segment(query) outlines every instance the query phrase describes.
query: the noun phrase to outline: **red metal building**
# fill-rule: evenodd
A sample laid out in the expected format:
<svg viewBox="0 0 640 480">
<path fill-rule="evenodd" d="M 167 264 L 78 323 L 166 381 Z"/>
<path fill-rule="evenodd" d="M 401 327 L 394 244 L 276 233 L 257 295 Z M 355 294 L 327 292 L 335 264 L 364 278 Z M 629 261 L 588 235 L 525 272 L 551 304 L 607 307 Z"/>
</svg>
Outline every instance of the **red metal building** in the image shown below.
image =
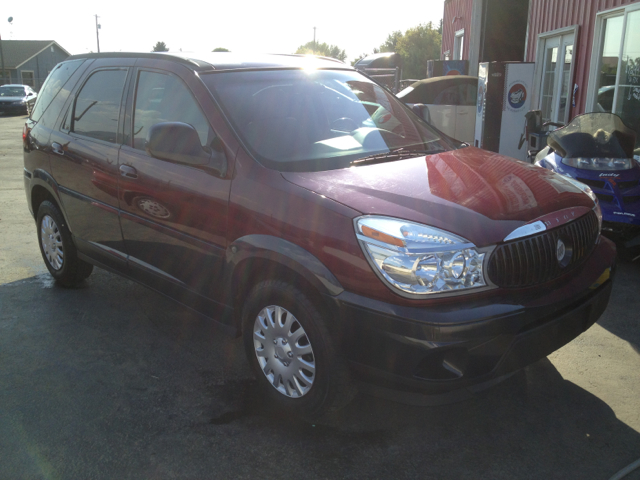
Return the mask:
<svg viewBox="0 0 640 480">
<path fill-rule="evenodd" d="M 477 67 L 480 62 L 509 60 L 535 62 L 534 86 L 532 94 L 532 109 L 541 109 L 544 119 L 565 124 L 578 114 L 595 111 L 608 111 L 620 115 L 627 124 L 637 131 L 640 145 L 640 0 L 445 0 L 443 24 L 442 57 L 454 59 L 460 43 L 460 58 L 469 61 L 469 73 L 477 76 Z M 464 38 L 455 42 L 462 32 Z"/>
</svg>

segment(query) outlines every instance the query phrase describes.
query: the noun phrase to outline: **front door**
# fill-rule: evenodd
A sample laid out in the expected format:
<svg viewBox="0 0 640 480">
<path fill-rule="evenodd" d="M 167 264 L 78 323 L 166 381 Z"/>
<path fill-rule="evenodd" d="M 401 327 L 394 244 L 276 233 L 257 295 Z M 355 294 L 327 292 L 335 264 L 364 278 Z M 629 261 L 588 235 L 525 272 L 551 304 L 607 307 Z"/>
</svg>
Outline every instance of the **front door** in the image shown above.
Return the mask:
<svg viewBox="0 0 640 480">
<path fill-rule="evenodd" d="M 122 228 L 133 276 L 179 299 L 190 292 L 213 298 L 217 297 L 226 244 L 227 206 L 231 180 L 209 165 L 195 165 L 153 158 L 144 148 L 151 125 L 166 122 L 181 122 L 193 126 L 197 132 L 203 149 L 211 153 L 213 158 L 228 155 L 189 88 L 182 79 L 173 73 L 160 70 L 139 68 L 135 75 L 135 83 L 132 87 L 131 126 L 126 134 L 130 137 L 119 153 L 119 185 Z"/>
<path fill-rule="evenodd" d="M 542 76 L 540 102 L 539 106 L 544 121 L 558 122 L 564 124 L 568 122 L 571 103 L 572 90 L 571 85 L 574 50 L 574 33 L 546 38 L 544 45 L 544 52 Z"/>
</svg>

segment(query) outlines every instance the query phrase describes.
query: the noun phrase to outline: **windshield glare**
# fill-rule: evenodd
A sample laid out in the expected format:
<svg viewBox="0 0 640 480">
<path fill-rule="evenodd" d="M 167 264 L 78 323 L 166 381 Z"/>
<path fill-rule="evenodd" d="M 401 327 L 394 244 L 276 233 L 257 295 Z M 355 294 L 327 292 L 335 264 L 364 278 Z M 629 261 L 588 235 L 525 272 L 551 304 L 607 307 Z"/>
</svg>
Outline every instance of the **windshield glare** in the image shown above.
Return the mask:
<svg viewBox="0 0 640 480">
<path fill-rule="evenodd" d="M 269 71 L 226 72 L 207 74 L 202 77 L 255 157 L 266 166 L 284 171 L 314 171 L 348 167 L 353 160 L 374 154 L 397 150 L 436 153 L 457 147 L 421 121 L 388 91 L 356 72 L 327 70 L 275 70 Z"/>
</svg>

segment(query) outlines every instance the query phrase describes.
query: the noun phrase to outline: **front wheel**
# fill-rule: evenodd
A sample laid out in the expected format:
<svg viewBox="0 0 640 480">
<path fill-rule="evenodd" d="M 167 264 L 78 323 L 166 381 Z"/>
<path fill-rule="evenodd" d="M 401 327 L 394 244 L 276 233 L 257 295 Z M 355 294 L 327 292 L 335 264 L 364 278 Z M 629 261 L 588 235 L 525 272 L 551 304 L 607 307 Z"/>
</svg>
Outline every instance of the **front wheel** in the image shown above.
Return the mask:
<svg viewBox="0 0 640 480">
<path fill-rule="evenodd" d="M 337 410 L 347 404 L 354 397 L 355 389 L 350 380 L 346 363 L 337 352 L 321 314 L 312 302 L 299 290 L 285 282 L 271 280 L 260 283 L 253 288 L 243 311 L 243 334 L 248 359 L 264 391 L 276 406 L 284 410 L 293 411 L 308 419 L 315 419 Z"/>
<path fill-rule="evenodd" d="M 71 287 L 76 285 L 88 277 L 94 269 L 92 265 L 78 258 L 76 249 L 63 217 L 56 205 L 49 201 L 45 201 L 40 204 L 37 217 L 38 239 L 41 253 L 47 268 L 52 276 L 64 286 Z"/>
</svg>

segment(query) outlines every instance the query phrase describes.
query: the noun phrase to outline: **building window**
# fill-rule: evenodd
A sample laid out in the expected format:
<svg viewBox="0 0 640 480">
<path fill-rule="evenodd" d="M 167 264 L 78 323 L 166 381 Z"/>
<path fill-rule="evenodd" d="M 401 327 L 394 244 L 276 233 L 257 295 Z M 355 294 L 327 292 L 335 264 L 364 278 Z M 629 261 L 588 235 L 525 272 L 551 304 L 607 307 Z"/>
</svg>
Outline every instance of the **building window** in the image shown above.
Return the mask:
<svg viewBox="0 0 640 480">
<path fill-rule="evenodd" d="M 34 72 L 32 71 L 26 71 L 22 70 L 21 73 L 22 83 L 23 85 L 27 85 L 31 87 L 35 87 L 34 78 Z"/>
<path fill-rule="evenodd" d="M 610 112 L 619 115 L 626 124 L 636 132 L 636 149 L 640 148 L 640 5 L 634 4 L 625 8 L 602 13 L 596 19 L 596 32 L 592 54 L 592 64 L 595 68 L 591 71 L 589 98 L 587 105 L 587 111 Z"/>
<path fill-rule="evenodd" d="M 462 60 L 463 56 L 464 34 L 464 29 L 455 32 L 454 42 L 453 55 L 453 60 Z"/>
</svg>

